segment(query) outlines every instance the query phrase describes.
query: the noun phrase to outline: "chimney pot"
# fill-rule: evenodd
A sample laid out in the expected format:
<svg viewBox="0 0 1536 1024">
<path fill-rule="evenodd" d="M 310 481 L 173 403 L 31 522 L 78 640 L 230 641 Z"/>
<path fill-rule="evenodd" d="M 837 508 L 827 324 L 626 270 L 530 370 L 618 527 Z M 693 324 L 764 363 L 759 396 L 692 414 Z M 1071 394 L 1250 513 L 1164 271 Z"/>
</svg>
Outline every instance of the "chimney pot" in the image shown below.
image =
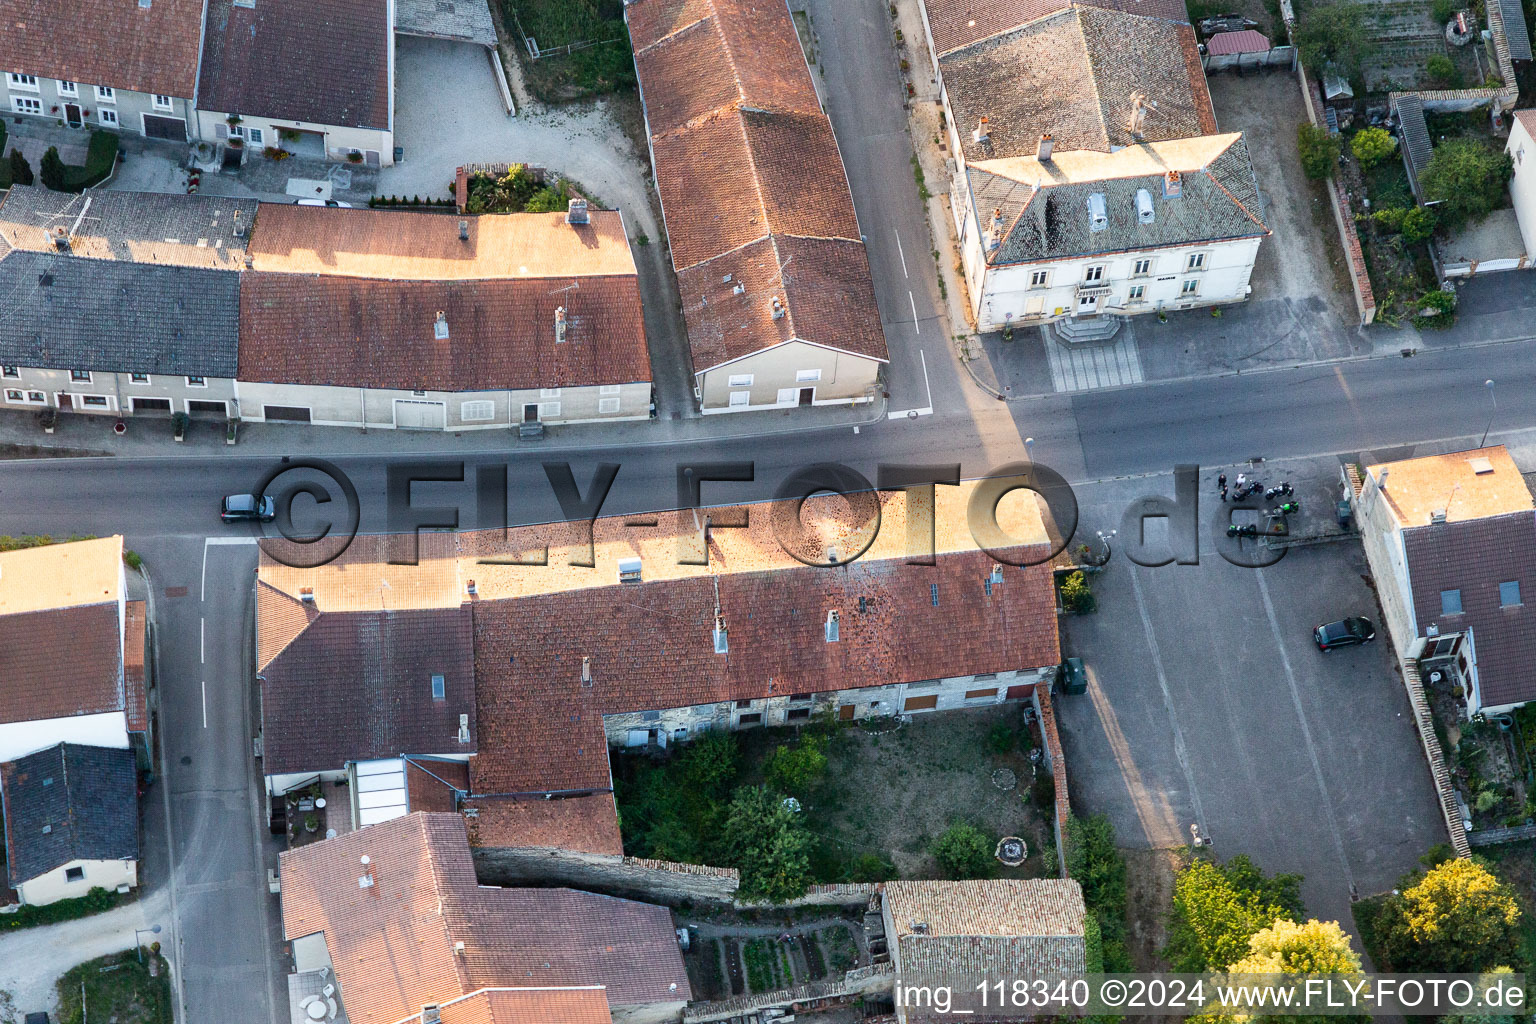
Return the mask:
<svg viewBox="0 0 1536 1024">
<path fill-rule="evenodd" d="M 315 598 L 313 587 L 302 587 L 300 590 L 300 601 L 308 603 L 315 603 Z"/>
<path fill-rule="evenodd" d="M 469 224 L 467 220 L 460 220 L 458 224 L 459 237 L 461 241 L 467 242 L 469 239 Z"/>
<path fill-rule="evenodd" d="M 434 338 L 437 340 L 448 340 L 450 336 L 446 316 L 444 311 L 440 310 L 437 312 L 435 321 L 433 327 Z"/>
<path fill-rule="evenodd" d="M 1040 138 L 1037 150 L 1037 160 L 1040 162 L 1049 162 L 1052 158 L 1053 145 L 1054 145 L 1052 133 L 1045 133 Z"/>
<path fill-rule="evenodd" d="M 978 125 L 972 134 L 973 142 L 977 145 L 983 145 L 989 142 L 989 118 L 983 115 L 979 120 Z"/>
<path fill-rule="evenodd" d="M 476 581 L 470 578 L 467 582 L 467 593 L 472 596 L 478 594 Z"/>
<path fill-rule="evenodd" d="M 555 339 L 556 343 L 565 343 L 567 336 L 567 313 L 565 307 L 561 306 L 556 308 L 554 315 L 554 319 Z"/>
<path fill-rule="evenodd" d="M 585 225 L 589 223 L 588 201 L 582 197 L 569 200 L 566 220 L 569 225 Z"/>
</svg>

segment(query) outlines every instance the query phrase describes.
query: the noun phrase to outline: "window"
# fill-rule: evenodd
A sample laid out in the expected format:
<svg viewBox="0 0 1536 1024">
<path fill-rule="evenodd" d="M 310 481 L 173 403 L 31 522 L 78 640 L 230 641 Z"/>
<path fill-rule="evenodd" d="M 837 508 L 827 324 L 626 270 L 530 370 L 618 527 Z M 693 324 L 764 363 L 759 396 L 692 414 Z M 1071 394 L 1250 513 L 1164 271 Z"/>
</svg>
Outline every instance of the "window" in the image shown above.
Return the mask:
<svg viewBox="0 0 1536 1024">
<path fill-rule="evenodd" d="M 245 138 L 245 128 L 241 125 L 230 125 L 228 128 L 228 136 L 231 138 Z"/>
<path fill-rule="evenodd" d="M 205 376 L 194 376 L 190 375 L 186 377 L 186 383 L 188 387 L 207 387 Z"/>
<path fill-rule="evenodd" d="M 1048 286 L 1050 274 L 1048 270 L 1036 270 L 1031 272 L 1030 283 L 1030 288 L 1042 288 Z"/>
<path fill-rule="evenodd" d="M 8 80 L 10 88 L 31 91 L 39 91 L 38 82 L 36 76 L 13 73 L 9 73 Z"/>
<path fill-rule="evenodd" d="M 731 387 L 749 387 L 753 385 L 754 379 L 754 374 L 734 374 L 729 376 L 727 384 Z"/>
<path fill-rule="evenodd" d="M 810 708 L 800 708 L 798 709 L 788 709 L 786 716 L 786 720 L 801 720 L 808 719 L 810 715 Z"/>
<path fill-rule="evenodd" d="M 1084 281 L 1088 283 L 1102 281 L 1105 269 L 1104 265 L 1090 266 L 1085 268 L 1084 277 Z"/>
<path fill-rule="evenodd" d="M 154 109 L 167 111 L 173 109 L 173 101 L 171 96 L 159 94 L 155 94 L 152 101 Z"/>
<path fill-rule="evenodd" d="M 90 383 L 92 378 L 89 370 L 71 370 L 71 378 L 72 382 Z"/>
<path fill-rule="evenodd" d="M 931 604 L 934 608 L 939 606 L 939 590 L 937 584 L 930 584 L 930 596 Z"/>
<path fill-rule="evenodd" d="M 15 366 L 3 366 L 3 376 L 6 378 L 19 378 L 19 368 Z"/>
<path fill-rule="evenodd" d="M 746 709 L 751 707 L 752 702 L 749 698 L 748 700 L 740 700 L 736 701 L 736 707 L 739 709 Z"/>
<path fill-rule="evenodd" d="M 26 393 L 19 389 L 6 389 L 5 394 L 5 398 L 8 403 L 35 404 L 28 398 Z"/>
<path fill-rule="evenodd" d="M 621 406 L 621 400 L 617 397 L 599 397 L 599 414 L 608 414 L 619 413 Z"/>
<path fill-rule="evenodd" d="M 482 400 L 478 401 L 466 401 L 461 404 L 461 420 L 465 422 L 481 422 L 493 420 L 495 415 L 495 406 L 493 401 Z"/>
<path fill-rule="evenodd" d="M 72 98 L 76 98 L 79 96 L 77 83 L 70 81 L 58 81 L 58 92 L 61 97 Z"/>
<path fill-rule="evenodd" d="M 115 91 L 112 87 L 96 85 L 94 90 L 96 99 L 98 103 L 115 103 Z"/>
<path fill-rule="evenodd" d="M 109 408 L 109 402 L 107 396 L 93 395 L 84 395 L 80 397 L 82 406 L 86 407 L 101 408 Z"/>
<path fill-rule="evenodd" d="M 66 882 L 74 882 L 84 880 L 84 872 L 83 867 L 66 867 L 65 876 Z"/>
<path fill-rule="evenodd" d="M 749 405 L 751 396 L 749 391 L 737 391 L 731 393 L 729 397 L 729 405 L 732 407 L 744 407 Z"/>
<path fill-rule="evenodd" d="M 1198 293 L 1199 282 L 1196 280 L 1186 280 L 1182 283 L 1181 294 L 1185 296 L 1192 296 Z"/>
<path fill-rule="evenodd" d="M 809 693 L 798 693 L 794 694 L 791 694 L 789 700 L 793 702 L 802 702 L 811 700 L 813 694 Z"/>
<path fill-rule="evenodd" d="M 252 146 L 264 146 L 264 130 L 260 128 L 253 128 L 248 129 L 248 138 Z"/>
<path fill-rule="evenodd" d="M 1462 614 L 1463 608 L 1460 589 L 1442 590 L 1440 594 L 1442 615 L 1451 615 Z"/>
<path fill-rule="evenodd" d="M 41 102 L 34 98 L 18 96 L 11 96 L 11 107 L 14 112 L 25 114 L 41 114 L 42 110 Z"/>
<path fill-rule="evenodd" d="M 1150 274 L 1152 269 L 1152 259 L 1137 259 L 1134 264 L 1133 271 L 1133 276 L 1146 276 Z"/>
<path fill-rule="evenodd" d="M 749 714 L 743 714 L 739 716 L 738 723 L 743 726 L 760 724 L 762 717 L 761 713 L 751 713 Z"/>
<path fill-rule="evenodd" d="M 825 624 L 825 641 L 828 643 L 837 642 L 840 637 L 840 621 L 839 612 L 835 609 L 828 612 Z"/>
<path fill-rule="evenodd" d="M 150 384 L 151 380 L 150 375 L 141 373 L 132 373 L 130 376 L 130 382 L 136 384 Z"/>
<path fill-rule="evenodd" d="M 617 396 L 622 394 L 622 385 L 601 385 L 599 394 L 603 396 Z"/>
<path fill-rule="evenodd" d="M 1132 285 L 1129 290 L 1128 297 L 1131 302 L 1139 302 L 1144 301 L 1145 289 L 1145 285 Z"/>
<path fill-rule="evenodd" d="M 1207 253 L 1192 253 L 1187 256 L 1186 271 L 1197 271 L 1205 269 Z"/>
<path fill-rule="evenodd" d="M 1519 581 L 1508 581 L 1499 584 L 1500 607 L 1514 607 L 1522 604 Z"/>
<path fill-rule="evenodd" d="M 432 698 L 434 702 L 443 702 L 446 698 L 446 689 L 445 676 L 440 674 L 433 674 L 431 677 L 431 688 Z"/>
<path fill-rule="evenodd" d="M 558 418 L 561 414 L 561 402 L 557 401 L 547 401 L 538 403 L 538 415 L 540 420 Z"/>
<path fill-rule="evenodd" d="M 966 691 L 965 696 L 966 700 L 976 699 L 995 698 L 998 692 L 998 687 L 970 690 Z"/>
<path fill-rule="evenodd" d="M 117 126 L 120 124 L 117 112 L 113 109 L 107 108 L 98 109 L 98 117 L 101 124 L 108 126 Z"/>
<path fill-rule="evenodd" d="M 561 396 L 561 389 L 557 387 L 555 388 L 540 388 L 540 398 L 557 398 Z"/>
<path fill-rule="evenodd" d="M 819 382 L 822 377 L 822 371 L 819 369 L 805 369 L 796 371 L 796 383 L 808 383 Z"/>
</svg>

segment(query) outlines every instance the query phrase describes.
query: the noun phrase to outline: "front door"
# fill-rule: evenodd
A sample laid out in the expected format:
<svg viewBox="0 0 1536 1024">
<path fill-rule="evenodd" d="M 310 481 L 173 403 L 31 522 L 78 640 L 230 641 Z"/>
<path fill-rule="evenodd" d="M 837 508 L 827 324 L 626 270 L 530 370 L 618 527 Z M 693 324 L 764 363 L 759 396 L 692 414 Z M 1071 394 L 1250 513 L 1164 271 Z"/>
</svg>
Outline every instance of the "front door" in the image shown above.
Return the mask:
<svg viewBox="0 0 1536 1024">
<path fill-rule="evenodd" d="M 799 390 L 798 403 L 799 407 L 808 407 L 812 405 L 814 400 L 815 388 L 802 388 Z"/>
<path fill-rule="evenodd" d="M 840 706 L 839 711 L 839 719 L 843 721 L 853 720 L 856 710 L 856 706 L 852 704 L 845 704 Z"/>
<path fill-rule="evenodd" d="M 538 422 L 539 418 L 538 408 L 538 404 L 525 404 L 523 407 L 523 422 L 528 423 Z"/>
<path fill-rule="evenodd" d="M 83 122 L 80 105 L 73 103 L 66 103 L 64 109 L 66 122 L 69 127 L 78 128 L 82 126 Z"/>
<path fill-rule="evenodd" d="M 73 408 L 73 396 L 69 393 L 58 393 L 57 398 L 57 405 L 60 410 L 69 410 Z"/>
<path fill-rule="evenodd" d="M 1098 295 L 1090 293 L 1079 296 L 1077 311 L 1077 315 L 1081 316 L 1086 315 L 1091 315 L 1096 312 L 1098 303 Z"/>
</svg>

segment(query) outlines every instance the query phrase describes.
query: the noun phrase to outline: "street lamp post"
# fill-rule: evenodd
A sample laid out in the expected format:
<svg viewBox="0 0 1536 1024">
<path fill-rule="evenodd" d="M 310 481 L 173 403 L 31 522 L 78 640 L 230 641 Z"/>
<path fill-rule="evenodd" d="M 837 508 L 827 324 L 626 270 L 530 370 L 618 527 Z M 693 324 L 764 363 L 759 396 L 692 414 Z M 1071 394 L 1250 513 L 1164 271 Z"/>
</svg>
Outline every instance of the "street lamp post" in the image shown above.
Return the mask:
<svg viewBox="0 0 1536 1024">
<path fill-rule="evenodd" d="M 1032 452 L 1035 439 L 1032 437 L 1027 437 L 1024 439 L 1024 443 L 1026 450 L 1026 458 L 1032 465 Z"/>
<path fill-rule="evenodd" d="M 1495 382 L 1491 379 L 1487 379 L 1484 383 L 1489 395 L 1491 403 L 1491 408 L 1488 422 L 1479 445 L 1480 448 L 1485 446 L 1487 437 L 1490 430 L 1492 421 L 1497 411 L 1497 404 L 1495 390 Z"/>
<path fill-rule="evenodd" d="M 142 946 L 139 942 L 139 936 L 144 933 L 159 934 L 163 928 L 158 924 L 156 924 L 146 929 L 135 929 L 135 938 L 136 952 L 138 956 L 138 963 L 143 964 L 142 950 Z"/>
</svg>

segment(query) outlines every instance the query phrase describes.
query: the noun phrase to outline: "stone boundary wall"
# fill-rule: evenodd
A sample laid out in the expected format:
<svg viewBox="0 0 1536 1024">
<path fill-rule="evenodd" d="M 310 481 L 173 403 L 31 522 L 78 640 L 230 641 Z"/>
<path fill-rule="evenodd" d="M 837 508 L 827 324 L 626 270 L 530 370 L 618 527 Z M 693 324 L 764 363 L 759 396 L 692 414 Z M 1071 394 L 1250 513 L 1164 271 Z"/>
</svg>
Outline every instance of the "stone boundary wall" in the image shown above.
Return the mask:
<svg viewBox="0 0 1536 1024">
<path fill-rule="evenodd" d="M 1071 812 L 1065 756 L 1059 738 L 1054 713 L 1052 684 L 1044 683 L 1036 686 L 1033 700 L 1039 717 L 1041 731 L 1044 743 L 1046 764 L 1052 773 L 1055 797 L 1055 819 L 1053 826 L 1059 874 L 1063 879 L 1068 877 L 1066 862 L 1063 830 Z"/>
<path fill-rule="evenodd" d="M 735 1018 L 743 1018 L 758 1010 L 827 1001 L 842 1001 L 876 992 L 891 992 L 894 982 L 894 965 L 889 962 L 852 969 L 840 980 L 811 982 L 788 989 L 691 1004 L 683 1011 L 682 1024 L 703 1024 Z"/>
<path fill-rule="evenodd" d="M 1339 184 L 1339 176 L 1336 170 L 1325 182 L 1336 225 L 1349 266 L 1349 275 L 1362 327 L 1374 321 L 1377 309 L 1361 244 L 1348 201 Z M 1321 127 L 1322 96 L 1318 86 L 1309 79 L 1304 68 L 1298 62 L 1297 71 L 1309 119 L 1314 126 Z"/>
<path fill-rule="evenodd" d="M 742 909 L 779 909 L 816 906 L 840 906 L 867 905 L 872 896 L 880 890 L 880 885 L 875 883 L 837 883 L 811 886 L 807 893 L 795 899 L 781 903 L 735 901 L 735 907 Z"/>
<path fill-rule="evenodd" d="M 519 885 L 564 886 L 669 905 L 699 901 L 731 905 L 740 880 L 734 869 L 585 853 L 550 848 L 473 847 L 472 852 L 478 877 L 483 884 L 509 886 Z"/>
<path fill-rule="evenodd" d="M 1416 663 L 1405 659 L 1400 662 L 1404 685 L 1407 691 L 1415 722 L 1432 775 L 1451 844 L 1459 857 L 1470 857 L 1471 849 L 1449 772 L 1434 728 L 1432 714 Z"/>
</svg>

